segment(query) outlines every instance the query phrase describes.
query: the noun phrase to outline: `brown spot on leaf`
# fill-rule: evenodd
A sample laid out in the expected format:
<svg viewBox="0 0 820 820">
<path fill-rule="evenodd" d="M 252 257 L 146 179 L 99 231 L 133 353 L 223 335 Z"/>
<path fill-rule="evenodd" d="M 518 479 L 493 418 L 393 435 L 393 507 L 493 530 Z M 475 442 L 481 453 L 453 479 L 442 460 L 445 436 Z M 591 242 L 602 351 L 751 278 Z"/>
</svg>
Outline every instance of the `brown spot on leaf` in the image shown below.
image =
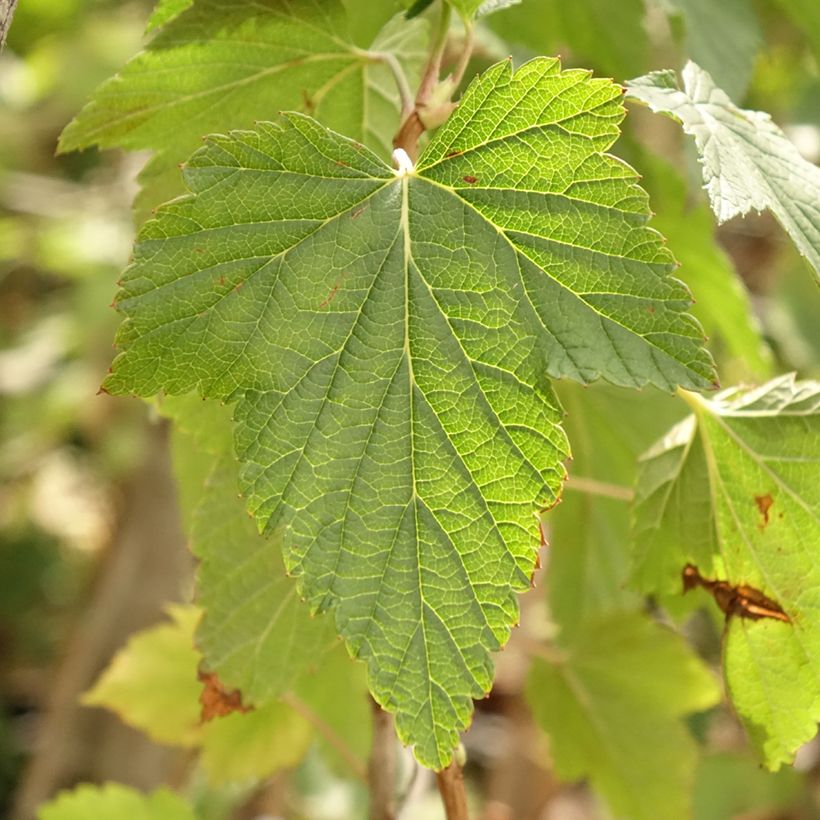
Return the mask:
<svg viewBox="0 0 820 820">
<path fill-rule="evenodd" d="M 478 181 L 476 177 L 474 176 L 468 175 L 463 176 L 463 180 L 469 184 L 474 184 Z"/>
<path fill-rule="evenodd" d="M 774 502 L 772 497 L 769 493 L 764 495 L 757 495 L 754 497 L 755 503 L 761 515 L 761 521 L 758 526 L 762 530 L 769 524 L 770 516 L 770 510 Z"/>
<path fill-rule="evenodd" d="M 778 603 L 753 587 L 746 585 L 733 586 L 726 581 L 710 580 L 703 577 L 695 565 L 687 564 L 682 571 L 684 593 L 700 586 L 709 592 L 728 619 L 734 616 L 755 620 L 767 618 L 789 623 L 792 621 Z"/>
<path fill-rule="evenodd" d="M 363 205 L 356 209 L 351 213 L 351 219 L 355 219 L 359 217 L 367 209 L 367 205 Z"/>
<path fill-rule="evenodd" d="M 328 306 L 329 304 L 337 294 L 341 288 L 348 274 L 345 270 L 336 281 L 326 297 L 319 306 L 320 309 Z"/>
<path fill-rule="evenodd" d="M 229 690 L 225 688 L 215 673 L 205 672 L 200 669 L 198 673 L 198 678 L 203 684 L 203 689 L 200 695 L 201 711 L 201 722 L 206 722 L 216 717 L 222 717 L 235 712 L 245 713 L 253 708 L 242 704 L 242 698 L 240 690 Z"/>
<path fill-rule="evenodd" d="M 445 155 L 445 158 L 453 158 L 461 155 L 465 152 L 462 150 L 457 150 L 450 152 Z"/>
</svg>

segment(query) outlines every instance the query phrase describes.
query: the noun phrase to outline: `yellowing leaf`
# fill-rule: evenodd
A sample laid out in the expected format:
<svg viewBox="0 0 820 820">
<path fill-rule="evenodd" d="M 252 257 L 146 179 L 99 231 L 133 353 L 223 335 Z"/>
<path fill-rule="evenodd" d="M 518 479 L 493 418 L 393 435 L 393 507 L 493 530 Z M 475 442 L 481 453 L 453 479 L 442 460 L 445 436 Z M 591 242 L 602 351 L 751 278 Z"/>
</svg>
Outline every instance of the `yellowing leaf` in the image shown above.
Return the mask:
<svg viewBox="0 0 820 820">
<path fill-rule="evenodd" d="M 117 713 L 124 722 L 143 731 L 158 742 L 172 745 L 195 746 L 199 738 L 199 694 L 201 690 L 196 674 L 199 655 L 193 645 L 193 632 L 201 614 L 197 608 L 177 605 L 168 608 L 173 621 L 136 634 L 116 656 L 93 687 L 83 697 L 83 702 L 90 706 L 103 706 Z"/>
</svg>

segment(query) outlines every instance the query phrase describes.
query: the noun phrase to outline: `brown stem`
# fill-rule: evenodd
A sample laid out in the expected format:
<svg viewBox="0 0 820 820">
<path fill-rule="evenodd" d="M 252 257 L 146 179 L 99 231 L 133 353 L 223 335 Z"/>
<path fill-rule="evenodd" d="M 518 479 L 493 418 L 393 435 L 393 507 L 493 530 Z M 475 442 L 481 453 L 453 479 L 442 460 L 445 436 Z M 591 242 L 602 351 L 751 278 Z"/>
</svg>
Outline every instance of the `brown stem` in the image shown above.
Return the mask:
<svg viewBox="0 0 820 820">
<path fill-rule="evenodd" d="M 370 795 L 370 820 L 395 820 L 395 783 L 396 761 L 395 735 L 391 716 L 372 700 L 373 718 L 373 743 L 368 768 L 368 775 Z"/>
<path fill-rule="evenodd" d="M 462 770 L 458 763 L 454 760 L 449 767 L 436 773 L 437 783 L 445 810 L 447 820 L 469 820 Z"/>
<path fill-rule="evenodd" d="M 17 0 L 0 0 L 0 50 L 3 48 L 17 3 Z"/>
</svg>

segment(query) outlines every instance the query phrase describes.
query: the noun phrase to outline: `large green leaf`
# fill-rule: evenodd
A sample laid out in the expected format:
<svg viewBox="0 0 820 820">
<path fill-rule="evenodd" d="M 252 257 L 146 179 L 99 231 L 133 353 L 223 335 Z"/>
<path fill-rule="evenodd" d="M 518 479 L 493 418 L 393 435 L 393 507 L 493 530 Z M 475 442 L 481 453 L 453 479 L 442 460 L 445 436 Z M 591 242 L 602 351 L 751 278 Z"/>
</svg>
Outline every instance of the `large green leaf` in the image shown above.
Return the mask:
<svg viewBox="0 0 820 820">
<path fill-rule="evenodd" d="M 102 786 L 81 785 L 69 792 L 63 792 L 39 809 L 37 815 L 38 820 L 116 820 L 195 820 L 195 813 L 183 799 L 166 789 L 160 789 L 149 795 L 144 795 L 130 787 L 114 783 L 109 783 Z"/>
<path fill-rule="evenodd" d="M 678 636 L 638 614 L 619 614 L 588 620 L 562 652 L 550 659 L 535 658 L 527 687 L 528 700 L 537 722 L 549 734 L 551 753 L 558 777 L 571 780 L 586 777 L 609 803 L 615 815 L 633 820 L 656 820 L 660 818 L 683 818 L 689 815 L 688 805 L 697 761 L 697 747 L 680 717 L 690 712 L 706 709 L 717 702 L 720 693 L 712 676 Z"/>
<path fill-rule="evenodd" d="M 219 0 L 199 0 L 169 21 L 146 48 L 125 65 L 120 73 L 99 86 L 91 100 L 60 135 L 61 152 L 92 146 L 155 150 L 155 155 L 142 175 L 152 206 L 159 196 L 175 193 L 178 182 L 177 164 L 195 150 L 203 135 L 249 125 L 281 109 L 305 109 L 329 126 L 340 130 L 389 156 L 392 136 L 398 125 L 398 98 L 393 77 L 385 64 L 373 61 L 355 47 L 341 0 L 260 0 L 254 3 L 226 3 Z M 371 49 L 396 53 L 413 79 L 423 58 L 426 23 L 422 20 L 406 22 L 397 18 L 376 37 Z M 176 3 L 162 9 L 176 14 Z"/>
<path fill-rule="evenodd" d="M 653 72 L 628 83 L 628 95 L 645 103 L 654 111 L 669 114 L 680 121 L 684 130 L 694 137 L 701 160 L 704 180 L 713 210 L 721 222 L 753 210 L 770 209 L 787 231 L 820 278 L 820 168 L 803 159 L 794 146 L 765 113 L 739 109 L 703 69 L 690 61 L 682 71 L 683 89 L 679 87 L 675 73 L 671 71 Z"/>
<path fill-rule="evenodd" d="M 185 176 L 193 195 L 165 206 L 142 231 L 117 305 L 127 318 L 118 337 L 123 350 L 106 385 L 114 393 L 188 392 L 236 401 L 237 446 L 248 505 L 260 524 L 282 540 L 286 561 L 314 610 L 336 606 L 336 622 L 353 653 L 369 661 L 370 685 L 379 702 L 396 713 L 399 732 L 427 765 L 446 766 L 472 704 L 492 683 L 490 652 L 500 647 L 518 615 L 514 591 L 527 588 L 538 541 L 535 510 L 554 502 L 560 489 L 566 445 L 547 375 L 589 380 L 601 375 L 619 384 L 710 387 L 715 375 L 698 324 L 683 312 L 690 301 L 686 289 L 669 275 L 675 263 L 648 222 L 647 202 L 630 167 L 602 153 L 616 138 L 622 111 L 620 88 L 581 71 L 561 72 L 557 60 L 538 59 L 513 72 L 505 60 L 472 83 L 456 113 L 438 132 L 414 170 L 395 172 L 362 146 L 297 113 L 250 131 L 214 138 L 189 161 Z"/>
<path fill-rule="evenodd" d="M 680 588 L 682 568 L 691 563 L 704 579 L 753 589 L 782 609 L 789 621 L 768 617 L 753 619 L 737 612 L 728 616 L 723 654 L 729 694 L 753 741 L 771 769 L 791 760 L 797 747 L 814 735 L 820 714 L 820 503 L 820 460 L 816 445 L 820 431 L 820 384 L 796 382 L 787 375 L 754 390 L 728 392 L 711 402 L 695 401 L 696 413 L 668 434 L 645 456 L 637 489 L 636 534 L 638 542 L 636 577 L 645 590 L 667 593 Z"/>
</svg>

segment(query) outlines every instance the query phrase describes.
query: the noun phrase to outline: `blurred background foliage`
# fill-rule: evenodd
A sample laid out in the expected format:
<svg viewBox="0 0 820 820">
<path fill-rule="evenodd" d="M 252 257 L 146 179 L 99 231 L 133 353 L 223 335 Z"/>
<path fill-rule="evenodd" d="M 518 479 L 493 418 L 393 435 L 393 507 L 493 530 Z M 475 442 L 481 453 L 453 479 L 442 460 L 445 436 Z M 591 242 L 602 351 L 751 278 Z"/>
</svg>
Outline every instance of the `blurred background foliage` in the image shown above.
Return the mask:
<svg viewBox="0 0 820 820">
<path fill-rule="evenodd" d="M 0 63 L 0 816 L 10 815 L 16 792 L 21 817 L 29 817 L 34 804 L 79 781 L 112 779 L 139 787 L 185 786 L 207 817 L 226 817 L 239 805 L 252 817 L 256 791 L 230 784 L 215 791 L 194 776 L 184 753 L 161 747 L 119 724 L 114 716 L 75 703 L 131 633 L 160 620 L 166 603 L 191 598 L 191 573 L 167 462 L 164 422 L 139 403 L 96 394 L 110 361 L 117 316 L 108 308 L 133 238 L 132 202 L 145 156 L 92 150 L 55 156 L 56 138 L 95 88 L 140 48 L 152 4 L 146 0 L 21 0 Z M 652 0 L 529 1 L 491 18 L 474 60 L 476 70 L 512 50 L 517 60 L 546 51 L 621 81 L 655 67 L 679 66 L 687 55 L 698 59 L 744 106 L 769 111 L 808 159 L 820 160 L 820 21 L 815 0 Z M 816 289 L 799 256 L 776 223 L 767 215 L 732 221 L 715 232 L 701 195 L 696 162 L 676 125 L 634 107 L 617 150 L 641 169 L 662 229 L 684 266 L 726 384 L 789 370 L 817 377 L 820 342 Z M 513 650 L 501 658 L 495 696 L 482 705 L 468 738 L 470 787 L 488 817 L 600 817 L 602 811 L 584 790 L 558 785 L 547 767 L 519 751 L 531 745 L 531 724 L 522 711 L 522 676 Z M 738 817 L 819 817 L 820 751 L 816 743 L 799 756 L 797 769 L 765 776 L 745 753 L 731 717 L 725 714 L 698 728 L 716 754 L 703 758 L 695 796 L 696 820 Z M 292 775 L 267 782 L 268 806 L 302 806 L 289 817 L 349 817 L 360 811 L 364 793 L 312 752 Z M 620 556 L 627 526 L 619 513 L 596 518 L 595 540 L 613 543 L 602 564 L 615 574 L 601 583 L 615 590 L 624 582 Z M 630 483 L 630 454 L 647 442 L 628 441 L 614 480 Z M 727 318 L 723 311 L 737 299 L 750 301 L 754 320 Z M 435 817 L 437 801 L 420 797 L 412 816 Z M 556 580 L 578 574 L 555 552 Z M 564 542 L 575 552 L 602 548 L 580 544 L 569 531 Z M 761 332 L 763 343 L 750 345 L 736 336 Z M 523 605 L 540 613 L 544 604 L 536 593 Z M 567 387 L 563 399 L 571 407 L 578 391 Z M 578 507 L 584 497 L 575 494 L 566 508 Z M 351 3 L 358 15 L 367 5 Z M 552 608 L 568 605 L 555 597 Z"/>
</svg>

